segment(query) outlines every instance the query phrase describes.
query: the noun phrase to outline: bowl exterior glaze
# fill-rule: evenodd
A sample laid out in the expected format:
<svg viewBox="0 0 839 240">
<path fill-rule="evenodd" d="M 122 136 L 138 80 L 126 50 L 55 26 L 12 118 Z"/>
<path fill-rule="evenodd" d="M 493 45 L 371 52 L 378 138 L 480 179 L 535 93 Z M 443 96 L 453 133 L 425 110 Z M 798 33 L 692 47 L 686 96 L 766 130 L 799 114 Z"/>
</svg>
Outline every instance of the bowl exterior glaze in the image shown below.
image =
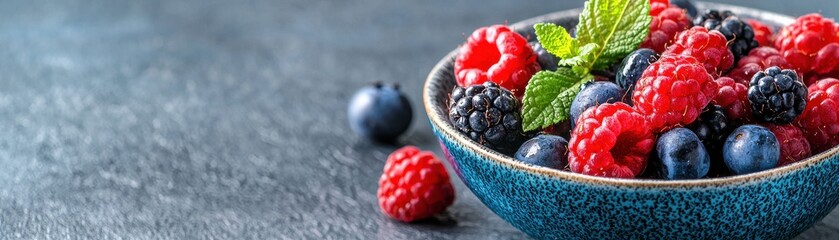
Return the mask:
<svg viewBox="0 0 839 240">
<path fill-rule="evenodd" d="M 608 179 L 558 171 L 525 164 L 486 148 L 457 133 L 446 118 L 446 105 L 449 94 L 455 83 L 452 73 L 452 62 L 456 52 L 451 52 L 432 71 L 426 83 L 423 100 L 434 132 L 440 141 L 444 154 L 456 173 L 485 205 L 502 218 L 531 236 L 542 239 L 784 239 L 794 237 L 824 217 L 839 204 L 839 146 L 795 164 L 754 174 L 715 179 L 680 181 Z M 533 36 L 531 25 L 537 22 L 553 22 L 569 28 L 575 25 L 579 8 L 542 16 L 511 25 L 527 36 Z M 725 5 L 698 3 L 700 10 L 709 7 L 731 9 L 748 18 L 755 18 L 777 26 L 792 22 L 790 17 L 744 8 Z"/>
</svg>

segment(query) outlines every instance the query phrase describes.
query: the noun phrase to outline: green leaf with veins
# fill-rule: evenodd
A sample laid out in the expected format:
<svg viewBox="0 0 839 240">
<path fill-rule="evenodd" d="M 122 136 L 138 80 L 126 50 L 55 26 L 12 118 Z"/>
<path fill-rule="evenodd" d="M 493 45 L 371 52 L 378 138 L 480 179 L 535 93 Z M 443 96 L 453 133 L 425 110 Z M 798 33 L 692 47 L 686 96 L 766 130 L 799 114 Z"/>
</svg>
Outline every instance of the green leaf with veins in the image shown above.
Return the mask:
<svg viewBox="0 0 839 240">
<path fill-rule="evenodd" d="M 570 68 L 562 67 L 555 72 L 547 71 L 540 71 L 532 77 L 525 91 L 522 110 L 523 128 L 526 131 L 535 130 L 540 128 L 544 128 L 563 120 L 569 118 L 569 111 L 571 103 L 576 95 L 580 90 L 582 84 L 594 77 L 587 73 L 582 76 Z"/>
</svg>

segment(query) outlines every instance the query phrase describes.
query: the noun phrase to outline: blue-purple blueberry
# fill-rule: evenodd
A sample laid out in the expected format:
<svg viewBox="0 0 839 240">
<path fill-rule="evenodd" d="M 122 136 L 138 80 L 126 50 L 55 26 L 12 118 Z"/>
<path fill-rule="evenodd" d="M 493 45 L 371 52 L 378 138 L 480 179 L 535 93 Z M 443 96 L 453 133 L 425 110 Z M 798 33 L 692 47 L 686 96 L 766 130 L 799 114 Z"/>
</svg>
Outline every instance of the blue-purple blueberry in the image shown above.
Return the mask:
<svg viewBox="0 0 839 240">
<path fill-rule="evenodd" d="M 563 170 L 568 163 L 567 159 L 568 141 L 562 137 L 554 135 L 539 135 L 523 143 L 514 155 L 517 160 L 534 165 Z"/>
<path fill-rule="evenodd" d="M 353 131 L 362 136 L 372 140 L 384 142 L 390 142 L 395 140 L 409 128 L 413 115 L 410 103 L 404 94 L 400 92 L 396 84 L 388 85 L 384 85 L 380 83 L 376 83 L 362 88 L 356 92 L 350 101 L 348 108 L 348 117 L 350 126 Z"/>
<path fill-rule="evenodd" d="M 732 132 L 727 138 L 723 148 L 723 157 L 726 165 L 734 174 L 747 174 L 770 169 L 776 166 L 780 158 L 780 146 L 778 140 L 771 131 L 764 127 L 756 125 L 743 125 Z"/>
<path fill-rule="evenodd" d="M 654 165 L 660 177 L 670 180 L 679 179 L 698 179 L 704 177 L 709 171 L 711 164 L 711 159 L 706 149 L 698 137 L 691 130 L 684 128 L 676 128 L 666 132 L 659 137 L 656 144 L 657 161 Z"/>
</svg>

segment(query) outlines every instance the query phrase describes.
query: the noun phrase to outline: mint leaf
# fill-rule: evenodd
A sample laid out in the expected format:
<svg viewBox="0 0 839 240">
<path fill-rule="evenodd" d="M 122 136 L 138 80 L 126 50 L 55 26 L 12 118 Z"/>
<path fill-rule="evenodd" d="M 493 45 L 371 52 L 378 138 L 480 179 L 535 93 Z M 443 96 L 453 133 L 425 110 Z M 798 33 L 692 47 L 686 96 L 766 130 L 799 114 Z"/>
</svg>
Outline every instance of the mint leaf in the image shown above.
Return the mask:
<svg viewBox="0 0 839 240">
<path fill-rule="evenodd" d="M 594 54 L 595 61 L 590 65 L 589 69 L 594 70 L 604 69 L 627 55 L 638 47 L 648 35 L 651 18 L 649 14 L 650 8 L 648 0 L 591 0 L 586 2 L 577 27 L 577 40 L 581 43 L 597 43 L 600 47 Z"/>
<path fill-rule="evenodd" d="M 535 74 L 531 79 L 525 91 L 522 108 L 523 128 L 525 131 L 529 131 L 547 127 L 553 124 L 569 118 L 569 112 L 571 103 L 576 95 L 580 90 L 582 84 L 594 77 L 589 74 L 581 75 L 569 67 L 558 68 L 556 72 L 545 71 L 541 71 Z"/>
<path fill-rule="evenodd" d="M 559 66 L 566 66 L 570 67 L 577 66 L 583 66 L 588 63 L 595 62 L 594 55 L 599 47 L 596 43 L 589 43 L 579 49 L 577 55 L 570 58 L 561 59 L 558 63 Z"/>
<path fill-rule="evenodd" d="M 567 30 L 563 27 L 549 23 L 539 23 L 534 25 L 535 32 L 538 40 L 544 49 L 554 55 L 563 59 L 573 57 L 577 49 L 577 41 L 571 37 Z"/>
</svg>

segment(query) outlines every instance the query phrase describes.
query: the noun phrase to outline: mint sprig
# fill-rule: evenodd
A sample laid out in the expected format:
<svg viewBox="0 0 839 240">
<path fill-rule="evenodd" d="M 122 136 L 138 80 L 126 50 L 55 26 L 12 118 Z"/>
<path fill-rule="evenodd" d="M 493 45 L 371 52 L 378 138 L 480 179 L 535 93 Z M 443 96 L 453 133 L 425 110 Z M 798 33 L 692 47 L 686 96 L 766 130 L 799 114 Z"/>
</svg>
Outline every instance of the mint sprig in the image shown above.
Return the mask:
<svg viewBox="0 0 839 240">
<path fill-rule="evenodd" d="M 526 88 L 523 103 L 522 116 L 531 116 L 531 121 L 524 120 L 523 125 L 523 129 L 537 129 L 554 124 L 553 119 L 565 119 L 569 118 L 569 111 L 562 109 L 570 109 L 571 102 L 580 90 L 583 83 L 593 78 L 591 74 L 582 75 L 569 68 L 558 68 L 556 72 L 546 71 L 540 71 L 533 76 Z M 536 108 L 525 106 L 547 106 Z"/>
<path fill-rule="evenodd" d="M 636 49 L 648 35 L 651 18 L 648 0 L 593 0 L 587 2 L 581 15 L 577 27 L 578 41 L 584 43 L 596 43 L 603 47 L 595 53 L 596 60 L 592 69 L 597 70 L 604 69 L 616 61 L 621 59 Z"/>
<path fill-rule="evenodd" d="M 547 51 L 561 58 L 556 72 L 540 71 L 531 78 L 524 95 L 522 113 L 524 129 L 528 131 L 546 127 L 568 119 L 571 102 L 579 91 L 582 84 L 592 79 L 591 70 L 601 70 L 620 60 L 637 48 L 648 34 L 650 21 L 648 0 L 591 0 L 586 3 L 577 26 L 577 38 L 572 38 L 566 29 L 557 25 L 546 23 L 535 24 L 534 27 L 538 40 Z"/>
</svg>

